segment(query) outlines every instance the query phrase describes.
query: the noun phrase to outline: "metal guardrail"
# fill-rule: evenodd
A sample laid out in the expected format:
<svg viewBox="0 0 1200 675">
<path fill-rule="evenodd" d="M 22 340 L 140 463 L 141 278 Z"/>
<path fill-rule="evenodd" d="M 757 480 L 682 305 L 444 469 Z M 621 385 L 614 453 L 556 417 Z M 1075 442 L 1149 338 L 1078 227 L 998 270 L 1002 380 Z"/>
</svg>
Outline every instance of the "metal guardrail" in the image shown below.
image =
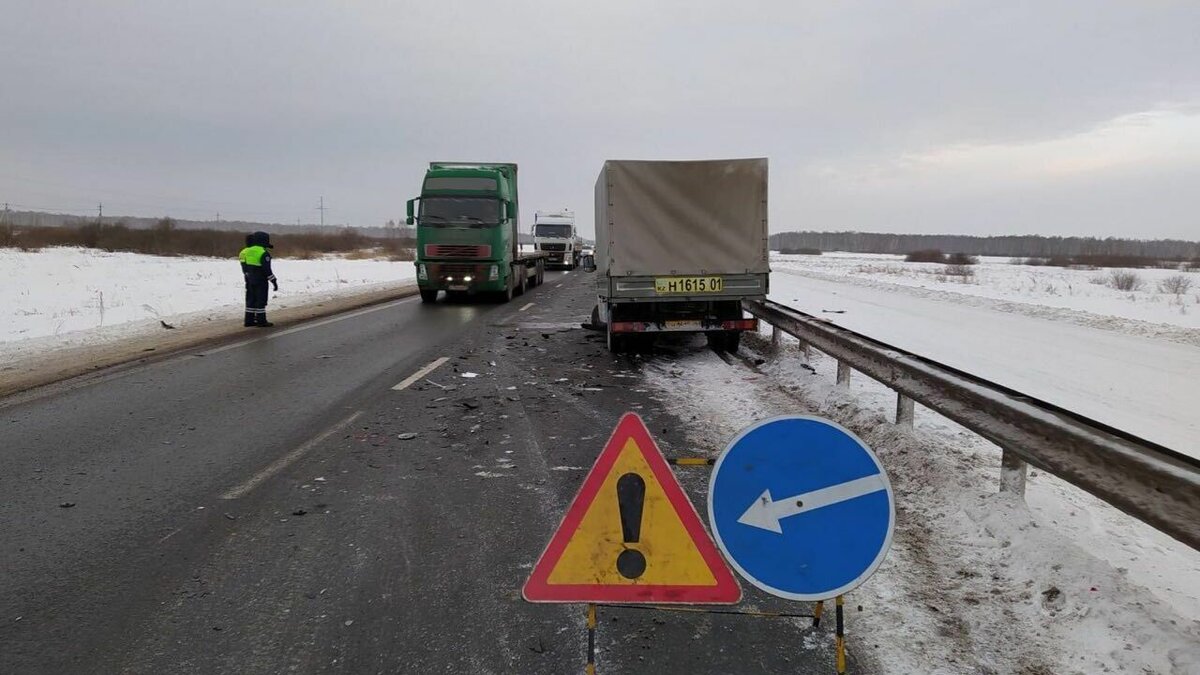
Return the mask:
<svg viewBox="0 0 1200 675">
<path fill-rule="evenodd" d="M 775 302 L 744 302 L 747 311 L 777 328 L 773 340 L 778 343 L 780 330 L 838 360 L 837 384 L 848 387 L 851 369 L 859 371 L 898 392 L 897 423 L 912 426 L 914 400 L 1001 446 L 1001 490 L 1023 493 L 1028 463 L 1063 479 L 1195 549 L 1200 550 L 1200 461 L 1011 389 L 886 344 Z"/>
</svg>

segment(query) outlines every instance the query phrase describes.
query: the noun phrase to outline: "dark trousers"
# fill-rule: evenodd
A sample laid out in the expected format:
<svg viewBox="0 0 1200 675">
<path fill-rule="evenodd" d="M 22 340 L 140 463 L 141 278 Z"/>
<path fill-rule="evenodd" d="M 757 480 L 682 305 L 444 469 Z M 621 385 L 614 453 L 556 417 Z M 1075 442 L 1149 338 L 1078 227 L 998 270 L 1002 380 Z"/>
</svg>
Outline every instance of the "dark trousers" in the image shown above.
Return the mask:
<svg viewBox="0 0 1200 675">
<path fill-rule="evenodd" d="M 266 322 L 266 309 L 268 298 L 268 286 L 267 281 L 260 283 L 246 283 L 245 325 L 249 326 Z"/>
</svg>

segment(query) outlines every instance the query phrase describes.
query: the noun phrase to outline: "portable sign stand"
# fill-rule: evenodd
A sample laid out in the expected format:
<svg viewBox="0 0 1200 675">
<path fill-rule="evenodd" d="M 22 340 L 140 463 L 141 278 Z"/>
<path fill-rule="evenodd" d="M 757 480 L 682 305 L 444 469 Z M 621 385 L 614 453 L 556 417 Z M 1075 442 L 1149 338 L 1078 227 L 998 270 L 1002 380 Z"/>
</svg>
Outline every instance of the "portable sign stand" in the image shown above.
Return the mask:
<svg viewBox="0 0 1200 675">
<path fill-rule="evenodd" d="M 837 669 L 845 673 L 843 595 L 865 581 L 885 558 L 895 525 L 894 501 L 888 478 L 871 450 L 850 432 L 827 420 L 804 416 L 779 417 L 752 425 L 735 437 L 713 465 L 708 503 L 713 542 L 639 415 L 624 414 L 579 490 L 521 592 L 529 602 L 586 603 L 588 632 L 587 675 L 595 675 L 596 605 L 778 617 L 810 617 L 817 628 L 827 599 L 835 599 Z M 691 608 L 677 605 L 733 605 L 741 600 L 741 590 L 725 562 L 726 558 L 742 577 L 767 593 L 792 600 L 816 601 L 813 615 Z M 709 466 L 712 462 L 699 458 L 677 458 L 672 463 L 683 466 Z"/>
<path fill-rule="evenodd" d="M 818 626 L 826 599 L 835 599 L 837 672 L 845 672 L 843 595 L 867 580 L 885 559 L 896 524 L 894 498 L 885 470 L 870 448 L 852 433 L 827 419 L 805 416 L 785 416 L 762 421 L 743 430 L 720 455 L 711 474 L 708 500 L 709 520 L 718 546 L 741 576 L 764 592 L 791 600 L 816 601 L 813 626 Z"/>
<path fill-rule="evenodd" d="M 588 603 L 588 675 L 594 673 L 596 603 L 651 604 L 735 604 L 741 599 L 741 588 L 705 530 L 703 524 L 640 417 L 632 412 L 624 415 L 584 481 L 521 592 L 529 602 Z"/>
</svg>

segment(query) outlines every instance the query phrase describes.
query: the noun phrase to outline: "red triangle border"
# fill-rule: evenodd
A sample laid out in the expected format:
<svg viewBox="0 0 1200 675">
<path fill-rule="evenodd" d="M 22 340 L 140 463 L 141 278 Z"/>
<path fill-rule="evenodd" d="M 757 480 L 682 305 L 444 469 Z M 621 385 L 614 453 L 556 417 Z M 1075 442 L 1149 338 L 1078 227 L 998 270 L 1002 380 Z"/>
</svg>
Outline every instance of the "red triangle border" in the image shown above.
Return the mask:
<svg viewBox="0 0 1200 675">
<path fill-rule="evenodd" d="M 547 546 L 539 558 L 522 590 L 523 598 L 530 602 L 568 603 L 724 604 L 735 604 L 741 600 L 741 588 L 704 527 L 692 503 L 687 497 L 640 416 L 631 412 L 623 415 L 584 481 Z M 662 489 L 716 580 L 714 586 L 648 584 L 548 584 L 548 578 L 559 562 L 571 537 L 578 528 L 629 438 L 633 438 Z"/>
</svg>

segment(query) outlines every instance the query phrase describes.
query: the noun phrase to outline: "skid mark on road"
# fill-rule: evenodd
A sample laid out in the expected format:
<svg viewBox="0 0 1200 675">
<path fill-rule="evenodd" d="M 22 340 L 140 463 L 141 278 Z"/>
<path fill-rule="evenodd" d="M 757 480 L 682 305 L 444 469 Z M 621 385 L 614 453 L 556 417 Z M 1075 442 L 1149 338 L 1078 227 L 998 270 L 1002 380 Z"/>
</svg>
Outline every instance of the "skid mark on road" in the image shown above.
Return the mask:
<svg viewBox="0 0 1200 675">
<path fill-rule="evenodd" d="M 412 385 L 412 384 L 428 375 L 449 360 L 449 357 L 443 356 L 430 363 L 411 375 L 407 378 L 391 388 L 397 391 L 403 390 Z"/>
<path fill-rule="evenodd" d="M 236 499 L 244 496 L 266 480 L 275 475 L 305 455 L 313 448 L 358 418 L 364 412 L 356 411 L 317 436 L 304 443 L 268 466 L 243 483 L 221 495 L 221 499 L 227 500 Z"/>
</svg>

